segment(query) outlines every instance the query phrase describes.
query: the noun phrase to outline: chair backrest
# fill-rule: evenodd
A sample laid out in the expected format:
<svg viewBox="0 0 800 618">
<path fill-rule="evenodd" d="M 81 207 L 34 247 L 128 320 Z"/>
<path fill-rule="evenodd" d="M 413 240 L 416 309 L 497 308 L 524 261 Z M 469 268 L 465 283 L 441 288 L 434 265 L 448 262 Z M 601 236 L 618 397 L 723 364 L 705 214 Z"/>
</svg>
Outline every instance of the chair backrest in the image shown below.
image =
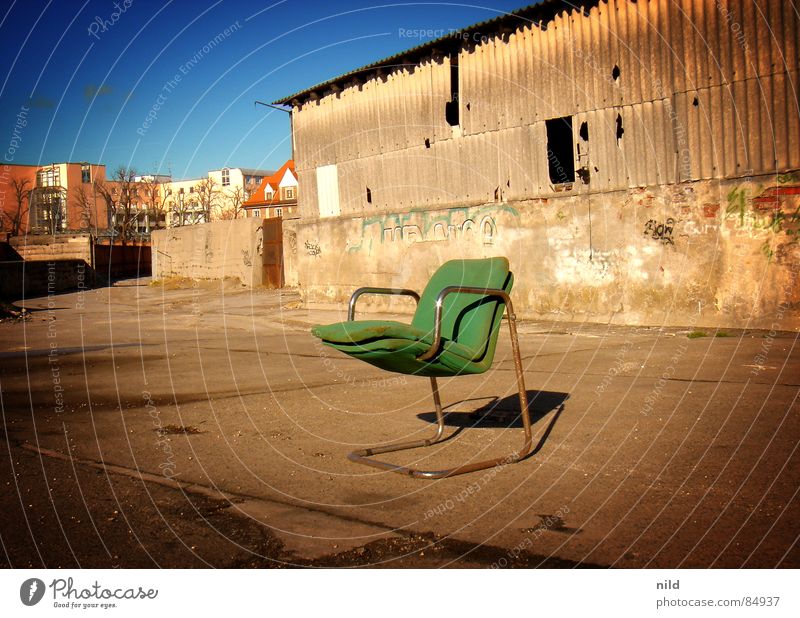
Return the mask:
<svg viewBox="0 0 800 618">
<path fill-rule="evenodd" d="M 442 317 L 442 338 L 446 341 L 454 341 L 470 349 L 477 359 L 489 352 L 493 354 L 504 306 L 501 300 L 474 294 L 452 293 L 445 299 Z M 445 263 L 434 273 L 422 295 L 412 322 L 413 327 L 432 332 L 434 327 L 435 305 L 436 298 L 445 287 L 458 285 L 502 289 L 509 294 L 513 285 L 513 276 L 509 269 L 509 262 L 504 256 L 495 258 L 452 260 Z"/>
</svg>

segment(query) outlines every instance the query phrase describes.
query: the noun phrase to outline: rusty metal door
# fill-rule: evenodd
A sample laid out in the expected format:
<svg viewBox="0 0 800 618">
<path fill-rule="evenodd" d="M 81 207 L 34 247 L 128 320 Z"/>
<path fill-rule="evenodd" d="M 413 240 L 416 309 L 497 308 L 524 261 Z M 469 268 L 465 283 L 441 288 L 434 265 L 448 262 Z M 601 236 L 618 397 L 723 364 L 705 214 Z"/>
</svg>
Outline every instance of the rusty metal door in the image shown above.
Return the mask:
<svg viewBox="0 0 800 618">
<path fill-rule="evenodd" d="M 279 216 L 275 218 L 268 218 L 263 221 L 262 252 L 262 262 L 263 274 L 262 281 L 264 286 L 270 288 L 280 288 L 284 286 L 282 220 Z"/>
</svg>

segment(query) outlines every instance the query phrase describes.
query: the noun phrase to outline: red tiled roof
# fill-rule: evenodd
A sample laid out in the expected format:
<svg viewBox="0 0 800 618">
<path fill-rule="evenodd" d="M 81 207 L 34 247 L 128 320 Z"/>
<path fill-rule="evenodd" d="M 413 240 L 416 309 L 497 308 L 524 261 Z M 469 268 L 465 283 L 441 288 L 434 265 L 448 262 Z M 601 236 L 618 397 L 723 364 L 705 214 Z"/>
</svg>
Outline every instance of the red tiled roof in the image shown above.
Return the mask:
<svg viewBox="0 0 800 618">
<path fill-rule="evenodd" d="M 271 176 L 263 178 L 260 185 L 244 203 L 242 208 L 248 208 L 268 206 L 274 206 L 286 204 L 296 204 L 296 198 L 291 200 L 282 200 L 280 195 L 279 184 L 287 169 L 291 170 L 292 175 L 296 176 L 295 172 L 294 161 L 290 159 L 283 164 L 280 169 Z M 265 192 L 268 186 L 272 193 L 272 197 L 269 201 L 265 199 Z"/>
</svg>

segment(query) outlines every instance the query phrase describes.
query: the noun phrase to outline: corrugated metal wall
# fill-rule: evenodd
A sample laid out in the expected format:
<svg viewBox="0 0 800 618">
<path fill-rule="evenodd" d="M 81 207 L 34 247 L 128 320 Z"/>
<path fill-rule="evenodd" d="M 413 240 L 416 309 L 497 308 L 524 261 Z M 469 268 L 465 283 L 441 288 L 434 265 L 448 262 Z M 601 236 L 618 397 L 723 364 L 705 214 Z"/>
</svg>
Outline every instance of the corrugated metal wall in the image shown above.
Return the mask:
<svg viewBox="0 0 800 618">
<path fill-rule="evenodd" d="M 586 122 L 590 139 L 581 148 L 592 179 L 587 187 L 578 180 L 573 191 L 592 192 L 701 179 L 728 178 L 800 168 L 799 21 L 797 0 L 608 0 L 587 10 L 565 11 L 541 28 L 535 24 L 482 42 L 459 53 L 460 125 L 455 132 L 445 120 L 445 105 L 450 97 L 450 59 L 436 57 L 410 70 L 404 67 L 295 110 L 296 162 L 305 190 L 300 193 L 305 216 L 313 216 L 315 197 L 310 190 L 315 167 L 335 163 L 339 166 L 341 214 L 451 203 L 533 198 L 554 195 L 548 173 L 545 119 L 572 115 L 575 143 L 582 122 Z M 625 132 L 618 139 L 618 116 Z M 367 186 L 373 202 L 367 203 Z"/>
</svg>

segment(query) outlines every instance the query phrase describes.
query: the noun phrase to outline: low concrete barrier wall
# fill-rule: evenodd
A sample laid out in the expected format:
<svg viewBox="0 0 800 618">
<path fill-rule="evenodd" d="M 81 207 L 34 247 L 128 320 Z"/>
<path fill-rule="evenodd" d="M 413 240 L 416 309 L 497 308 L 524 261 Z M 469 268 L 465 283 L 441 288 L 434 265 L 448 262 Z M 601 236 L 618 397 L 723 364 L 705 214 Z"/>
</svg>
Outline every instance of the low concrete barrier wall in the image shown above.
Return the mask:
<svg viewBox="0 0 800 618">
<path fill-rule="evenodd" d="M 258 286 L 262 284 L 263 241 L 260 218 L 248 218 L 228 221 L 221 221 L 156 231 L 152 232 L 152 277 L 158 279 L 173 276 L 180 276 L 198 279 L 219 279 L 233 276 L 248 286 Z"/>
<path fill-rule="evenodd" d="M 92 264 L 92 245 L 93 239 L 91 234 L 61 234 L 57 235 L 26 235 L 13 237 L 9 240 L 10 244 L 24 260 L 32 261 L 69 260 L 82 260 L 87 264 Z"/>
</svg>

